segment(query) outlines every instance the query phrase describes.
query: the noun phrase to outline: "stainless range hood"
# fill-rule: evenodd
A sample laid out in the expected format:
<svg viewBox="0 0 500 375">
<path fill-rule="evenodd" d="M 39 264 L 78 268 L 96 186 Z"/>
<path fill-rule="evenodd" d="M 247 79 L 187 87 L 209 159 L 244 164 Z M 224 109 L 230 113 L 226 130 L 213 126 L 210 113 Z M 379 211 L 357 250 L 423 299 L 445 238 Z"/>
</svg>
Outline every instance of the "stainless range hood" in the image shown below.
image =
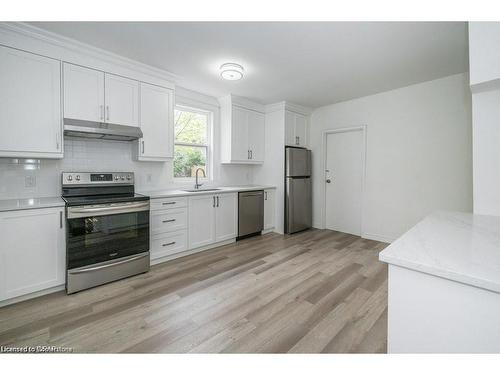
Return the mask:
<svg viewBox="0 0 500 375">
<path fill-rule="evenodd" d="M 64 135 L 68 136 L 107 140 L 130 141 L 136 140 L 143 137 L 143 133 L 139 127 L 119 125 L 115 124 L 105 123 L 64 118 Z"/>
</svg>

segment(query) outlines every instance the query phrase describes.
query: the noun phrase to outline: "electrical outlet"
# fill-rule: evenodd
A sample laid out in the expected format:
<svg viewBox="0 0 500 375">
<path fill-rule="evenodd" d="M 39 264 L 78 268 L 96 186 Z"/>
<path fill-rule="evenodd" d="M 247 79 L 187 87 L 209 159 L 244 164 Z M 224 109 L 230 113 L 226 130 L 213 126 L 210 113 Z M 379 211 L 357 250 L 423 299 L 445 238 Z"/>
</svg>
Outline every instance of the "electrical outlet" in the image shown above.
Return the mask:
<svg viewBox="0 0 500 375">
<path fill-rule="evenodd" d="M 25 187 L 27 188 L 31 188 L 36 187 L 36 176 L 32 175 L 27 175 L 29 176 L 25 176 Z"/>
</svg>

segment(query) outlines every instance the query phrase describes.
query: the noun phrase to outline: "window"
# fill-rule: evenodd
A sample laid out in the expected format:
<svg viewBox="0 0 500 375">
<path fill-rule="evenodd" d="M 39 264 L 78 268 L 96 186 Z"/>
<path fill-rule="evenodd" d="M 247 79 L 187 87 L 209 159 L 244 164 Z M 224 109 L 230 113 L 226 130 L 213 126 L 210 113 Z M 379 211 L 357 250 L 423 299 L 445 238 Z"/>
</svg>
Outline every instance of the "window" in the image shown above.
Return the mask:
<svg viewBox="0 0 500 375">
<path fill-rule="evenodd" d="M 207 177 L 209 177 L 209 161 L 210 150 L 209 148 L 211 113 L 204 111 L 187 107 L 182 107 L 178 106 L 175 110 L 175 118 L 174 129 L 175 133 L 174 154 L 174 178 L 186 178 L 195 177 L 196 168 L 202 168 L 205 172 Z"/>
</svg>

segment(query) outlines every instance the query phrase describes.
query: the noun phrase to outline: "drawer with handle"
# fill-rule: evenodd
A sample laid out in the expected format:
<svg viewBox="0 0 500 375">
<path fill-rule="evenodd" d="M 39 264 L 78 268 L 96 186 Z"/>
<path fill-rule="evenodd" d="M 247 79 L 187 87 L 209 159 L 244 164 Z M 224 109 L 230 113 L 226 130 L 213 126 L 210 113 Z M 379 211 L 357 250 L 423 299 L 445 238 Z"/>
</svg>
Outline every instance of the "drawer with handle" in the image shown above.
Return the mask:
<svg viewBox="0 0 500 375">
<path fill-rule="evenodd" d="M 187 227 L 187 208 L 180 208 L 176 209 L 157 211 L 152 211 L 150 223 L 151 227 L 151 234 L 153 235 L 161 233 L 170 232 L 188 228 Z"/>
<path fill-rule="evenodd" d="M 150 251 L 151 255 L 151 259 L 156 259 L 168 256 L 182 252 L 187 250 L 187 230 L 182 230 L 180 231 L 158 235 L 152 237 L 151 242 L 151 247 Z"/>
<path fill-rule="evenodd" d="M 178 208 L 187 207 L 187 197 L 179 197 L 175 198 L 152 199 L 151 198 L 150 204 L 150 208 L 152 211 L 157 210 L 174 209 Z"/>
</svg>

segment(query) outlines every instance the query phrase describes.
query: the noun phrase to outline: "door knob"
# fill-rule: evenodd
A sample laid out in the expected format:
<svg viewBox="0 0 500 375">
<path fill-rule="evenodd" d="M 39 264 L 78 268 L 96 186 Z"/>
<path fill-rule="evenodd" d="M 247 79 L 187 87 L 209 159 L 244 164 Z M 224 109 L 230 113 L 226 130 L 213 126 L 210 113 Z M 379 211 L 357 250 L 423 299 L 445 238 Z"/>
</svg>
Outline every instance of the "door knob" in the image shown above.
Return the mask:
<svg viewBox="0 0 500 375">
<path fill-rule="evenodd" d="M 326 182 L 327 183 L 331 183 L 331 179 L 327 179 Z"/>
</svg>

